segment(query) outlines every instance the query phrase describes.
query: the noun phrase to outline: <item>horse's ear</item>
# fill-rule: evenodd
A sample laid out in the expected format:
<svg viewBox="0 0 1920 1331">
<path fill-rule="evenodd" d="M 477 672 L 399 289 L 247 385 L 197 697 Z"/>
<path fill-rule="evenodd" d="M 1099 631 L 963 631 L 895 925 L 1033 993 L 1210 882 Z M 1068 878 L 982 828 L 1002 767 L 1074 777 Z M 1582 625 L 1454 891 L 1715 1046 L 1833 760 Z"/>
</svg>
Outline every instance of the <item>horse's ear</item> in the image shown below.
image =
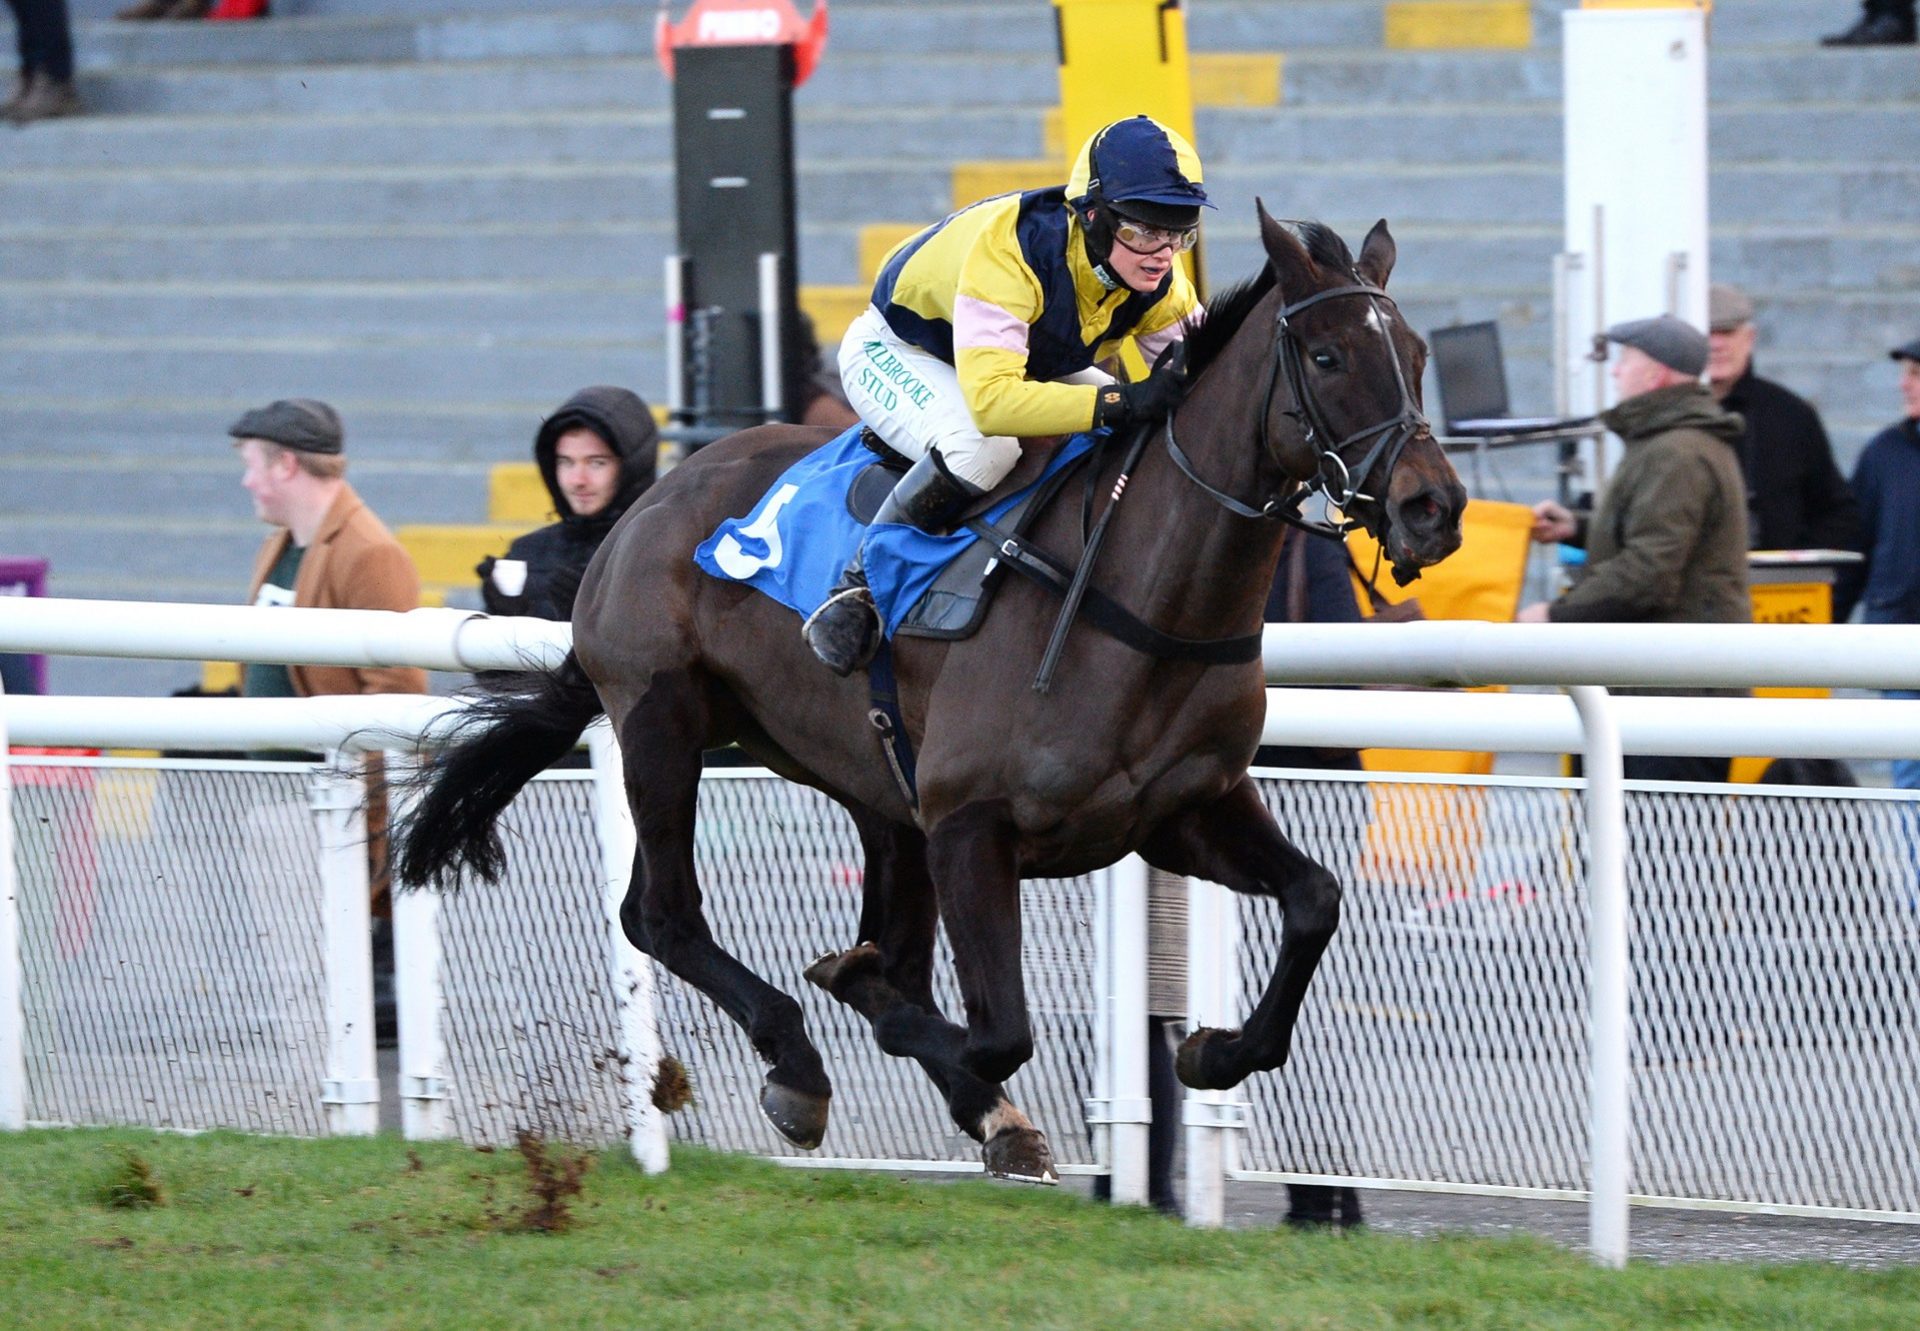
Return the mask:
<svg viewBox="0 0 1920 1331">
<path fill-rule="evenodd" d="M 1319 275 L 1317 268 L 1304 245 L 1291 228 L 1273 218 L 1265 209 L 1263 201 L 1256 199 L 1261 236 L 1281 292 L 1294 300 L 1316 288 Z"/>
<path fill-rule="evenodd" d="M 1377 221 L 1366 237 L 1356 265 L 1356 271 L 1364 280 L 1384 290 L 1397 257 L 1397 247 L 1390 233 L 1387 222 L 1384 218 Z"/>
</svg>

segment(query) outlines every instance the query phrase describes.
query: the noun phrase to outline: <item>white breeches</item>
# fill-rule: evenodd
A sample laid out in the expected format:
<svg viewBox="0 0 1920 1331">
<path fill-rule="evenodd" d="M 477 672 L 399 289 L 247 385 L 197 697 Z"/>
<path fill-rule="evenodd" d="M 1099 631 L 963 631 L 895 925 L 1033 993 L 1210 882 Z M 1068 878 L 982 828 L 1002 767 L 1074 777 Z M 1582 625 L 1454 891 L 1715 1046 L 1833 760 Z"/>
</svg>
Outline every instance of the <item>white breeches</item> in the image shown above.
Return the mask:
<svg viewBox="0 0 1920 1331">
<path fill-rule="evenodd" d="M 990 490 L 1013 469 L 1020 456 L 1019 440 L 1008 436 L 984 436 L 976 426 L 952 365 L 897 337 L 878 309 L 870 305 L 849 327 L 840 345 L 839 368 L 847 397 L 860 418 L 898 452 L 916 461 L 930 451 L 937 451 L 952 475 L 984 492 Z M 1070 376 L 1067 382 L 1106 384 L 1112 380 L 1096 369 Z"/>
</svg>

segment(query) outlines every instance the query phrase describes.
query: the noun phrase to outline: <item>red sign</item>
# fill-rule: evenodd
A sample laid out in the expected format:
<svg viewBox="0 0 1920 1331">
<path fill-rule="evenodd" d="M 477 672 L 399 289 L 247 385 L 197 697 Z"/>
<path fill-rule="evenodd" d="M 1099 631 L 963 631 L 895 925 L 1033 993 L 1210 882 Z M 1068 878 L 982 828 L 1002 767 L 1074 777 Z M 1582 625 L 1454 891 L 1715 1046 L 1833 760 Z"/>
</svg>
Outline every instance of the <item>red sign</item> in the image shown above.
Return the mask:
<svg viewBox="0 0 1920 1331">
<path fill-rule="evenodd" d="M 827 40 L 828 16 L 826 0 L 818 0 L 810 18 L 803 21 L 789 0 L 697 0 L 678 25 L 669 24 L 664 4 L 656 20 L 656 52 L 670 79 L 673 75 L 673 50 L 686 46 L 791 45 L 795 48 L 795 87 L 805 82 L 816 66 Z"/>
</svg>

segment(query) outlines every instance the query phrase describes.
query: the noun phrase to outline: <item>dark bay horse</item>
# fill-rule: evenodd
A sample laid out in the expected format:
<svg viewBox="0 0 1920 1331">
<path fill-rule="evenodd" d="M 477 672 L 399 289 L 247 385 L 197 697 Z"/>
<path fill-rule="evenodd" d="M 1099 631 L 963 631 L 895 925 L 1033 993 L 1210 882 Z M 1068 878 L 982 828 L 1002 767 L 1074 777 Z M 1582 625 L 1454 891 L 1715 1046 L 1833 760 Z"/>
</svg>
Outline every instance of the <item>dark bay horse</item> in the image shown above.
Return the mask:
<svg viewBox="0 0 1920 1331">
<path fill-rule="evenodd" d="M 815 963 L 807 977 L 868 1017 L 884 1050 L 919 1060 L 997 1174 L 1051 1177 L 1048 1146 L 1000 1087 L 1033 1053 L 1020 961 L 1021 878 L 1087 874 L 1136 851 L 1154 866 L 1279 901 L 1285 933 L 1275 972 L 1241 1031 L 1198 1030 L 1180 1050 L 1176 1069 L 1187 1086 L 1222 1089 L 1286 1061 L 1297 1011 L 1340 916 L 1340 885 L 1283 836 L 1246 775 L 1267 710 L 1259 659 L 1220 664 L 1152 656 L 1082 623 L 1069 638 L 1050 694 L 1029 687 L 1062 603 L 1040 585 L 1010 579 L 975 637 L 952 642 L 901 638 L 894 645 L 901 713 L 918 755 L 918 807 L 896 786 L 869 720 L 868 680 L 837 677 L 810 655 L 793 612 L 758 592 L 701 573 L 691 554 L 723 519 L 747 514 L 788 466 L 829 437 L 824 431 L 769 425 L 723 439 L 676 468 L 621 520 L 592 563 L 575 606 L 573 655 L 520 691 L 481 703 L 465 736 L 440 753 L 398 842 L 404 881 L 449 883 L 467 868 L 491 878 L 502 864 L 494 823 L 518 789 L 566 750 L 603 708 L 619 736 L 639 851 L 620 919 L 631 942 L 723 1007 L 770 1065 L 760 1102 L 775 1126 L 797 1145 L 817 1146 L 826 1128 L 831 1085 L 795 1000 L 746 968 L 709 933 L 694 869 L 694 818 L 704 750 L 734 742 L 781 776 L 823 789 L 853 814 L 868 865 L 856 947 Z M 1371 230 L 1357 259 L 1328 228 L 1278 223 L 1259 209 L 1267 267 L 1223 296 L 1187 344 L 1191 390 L 1132 471 L 1092 584 L 1154 630 L 1183 639 L 1257 636 L 1284 526 L 1274 515 L 1315 476 L 1377 537 L 1402 577 L 1456 549 L 1465 494 L 1419 411 L 1425 348 L 1383 291 L 1397 252 L 1384 221 Z M 1080 503 L 1056 503 L 1032 528 L 1033 542 L 1071 564 L 1086 543 Z M 963 1027 L 936 1010 L 930 978 L 936 924 L 945 921 L 966 1011 Z M 1110 503 L 1119 458 L 1106 457 L 1098 503 Z"/>
</svg>

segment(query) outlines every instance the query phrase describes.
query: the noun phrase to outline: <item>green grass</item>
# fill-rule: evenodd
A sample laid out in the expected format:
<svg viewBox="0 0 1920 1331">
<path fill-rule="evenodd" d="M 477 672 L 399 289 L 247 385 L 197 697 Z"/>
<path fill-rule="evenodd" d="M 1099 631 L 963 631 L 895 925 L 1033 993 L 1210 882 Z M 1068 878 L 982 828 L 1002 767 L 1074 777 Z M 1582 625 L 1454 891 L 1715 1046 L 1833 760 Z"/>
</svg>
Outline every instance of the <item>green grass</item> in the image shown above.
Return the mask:
<svg viewBox="0 0 1920 1331">
<path fill-rule="evenodd" d="M 299 1141 L 218 1134 L 190 1137 L 120 1130 L 0 1133 L 0 1328 L 325 1327 L 762 1328 L 1219 1328 L 1902 1328 L 1920 1325 L 1920 1267 L 1868 1272 L 1825 1266 L 1698 1265 L 1599 1270 L 1577 1255 L 1531 1240 L 1194 1232 L 1150 1213 L 1109 1209 L 1065 1192 L 968 1181 L 950 1185 L 782 1169 L 747 1159 L 681 1149 L 669 1174 L 649 1179 L 616 1152 L 597 1158 L 561 1234 L 512 1228 L 529 1203 L 527 1165 L 519 1155 L 388 1139 Z M 159 1203 L 117 1207 L 133 1162 L 143 1165 Z"/>
</svg>

